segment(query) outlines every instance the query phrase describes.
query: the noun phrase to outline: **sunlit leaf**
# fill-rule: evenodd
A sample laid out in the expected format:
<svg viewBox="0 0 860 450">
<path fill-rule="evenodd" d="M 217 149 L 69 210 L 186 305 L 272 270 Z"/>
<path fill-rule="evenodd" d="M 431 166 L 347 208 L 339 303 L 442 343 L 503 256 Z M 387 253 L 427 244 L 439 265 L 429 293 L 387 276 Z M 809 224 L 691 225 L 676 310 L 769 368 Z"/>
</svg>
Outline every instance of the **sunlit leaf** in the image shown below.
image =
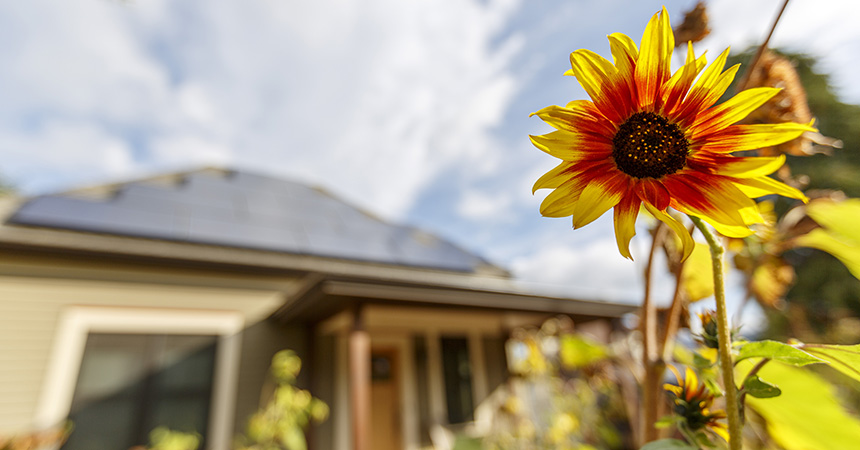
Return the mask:
<svg viewBox="0 0 860 450">
<path fill-rule="evenodd" d="M 662 429 L 672 427 L 684 422 L 686 420 L 682 417 L 675 414 L 664 416 L 654 423 L 655 428 Z"/>
<path fill-rule="evenodd" d="M 710 250 L 707 244 L 697 242 L 690 256 L 684 264 L 682 271 L 682 279 L 683 287 L 690 301 L 693 302 L 712 296 L 714 293 L 713 274 Z"/>
<path fill-rule="evenodd" d="M 560 358 L 562 365 L 566 368 L 579 368 L 600 360 L 605 359 L 607 355 L 607 351 L 605 347 L 597 343 L 575 334 L 566 334 L 561 336 L 560 345 Z"/>
<path fill-rule="evenodd" d="M 856 244 L 841 240 L 834 234 L 822 228 L 817 228 L 806 234 L 797 238 L 796 243 L 801 246 L 819 249 L 828 253 L 840 260 L 856 278 L 860 279 L 860 247 Z"/>
<path fill-rule="evenodd" d="M 860 420 L 848 414 L 838 402 L 832 386 L 811 371 L 774 362 L 769 362 L 758 372 L 762 377 L 780 386 L 783 394 L 777 397 L 765 399 L 747 398 L 746 403 L 765 419 L 767 428 L 771 438 L 780 446 L 786 450 L 833 449 L 844 449 L 855 448 L 860 439 Z M 751 362 L 745 362 L 740 369 L 744 373 L 752 367 Z"/>
<path fill-rule="evenodd" d="M 685 442 L 677 439 L 660 439 L 662 440 L 653 441 L 644 445 L 640 450 L 696 450 L 696 447 L 691 446 Z"/>
<path fill-rule="evenodd" d="M 846 240 L 849 240 L 855 243 L 860 243 L 860 228 L 857 226 L 860 221 L 860 199 L 848 199 L 838 202 L 825 199 L 819 199 L 811 202 L 807 207 L 806 213 L 820 225 Z"/>
<path fill-rule="evenodd" d="M 859 381 L 860 381 L 860 344 L 856 345 L 816 345 L 803 346 L 805 351 L 822 359 L 830 363 L 831 367 Z"/>
<path fill-rule="evenodd" d="M 817 222 L 821 227 L 799 237 L 795 241 L 796 245 L 819 249 L 831 254 L 842 262 L 856 278 L 860 279 L 860 226 L 860 199 L 850 199 L 839 202 L 824 200 L 814 201 L 807 206 L 807 214 Z"/>
<path fill-rule="evenodd" d="M 775 341 L 765 340 L 763 341 L 754 341 L 746 343 L 739 347 L 738 354 L 736 358 L 736 362 L 749 358 L 758 357 L 767 358 L 798 366 L 816 363 L 824 363 L 825 361 L 804 351 L 790 345 Z"/>
<path fill-rule="evenodd" d="M 781 390 L 776 386 L 768 382 L 763 380 L 757 376 L 754 376 L 747 379 L 744 385 L 745 392 L 749 395 L 756 398 L 771 398 L 779 396 L 781 394 Z"/>
</svg>

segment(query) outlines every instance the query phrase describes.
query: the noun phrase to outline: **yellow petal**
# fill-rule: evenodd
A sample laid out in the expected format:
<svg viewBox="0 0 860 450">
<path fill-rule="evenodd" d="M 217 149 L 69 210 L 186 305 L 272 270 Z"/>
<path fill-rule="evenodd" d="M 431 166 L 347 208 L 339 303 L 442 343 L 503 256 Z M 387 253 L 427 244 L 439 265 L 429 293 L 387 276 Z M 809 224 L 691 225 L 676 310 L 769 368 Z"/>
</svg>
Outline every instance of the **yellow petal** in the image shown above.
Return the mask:
<svg viewBox="0 0 860 450">
<path fill-rule="evenodd" d="M 619 172 L 619 174 L 591 181 L 583 190 L 580 196 L 573 213 L 573 225 L 576 230 L 594 221 L 604 213 L 614 206 L 618 204 L 625 192 L 622 186 L 626 183 L 627 176 Z"/>
<path fill-rule="evenodd" d="M 693 139 L 724 129 L 730 125 L 744 118 L 779 92 L 779 88 L 759 87 L 742 91 L 730 99 L 706 111 L 698 117 L 691 127 Z"/>
<path fill-rule="evenodd" d="M 754 178 L 769 175 L 782 167 L 785 162 L 785 155 L 780 155 L 775 157 L 744 157 L 732 158 L 731 162 L 725 163 L 719 166 L 717 170 L 717 174 L 739 178 Z"/>
<path fill-rule="evenodd" d="M 631 240 L 636 233 L 635 228 L 635 224 L 638 214 L 641 202 L 636 195 L 631 194 L 623 198 L 614 208 L 614 222 L 616 239 L 618 248 L 623 257 L 634 260 L 629 250 L 629 245 Z"/>
<path fill-rule="evenodd" d="M 715 220 L 710 216 L 704 215 L 690 214 L 700 218 L 708 223 L 720 234 L 727 237 L 738 238 L 743 238 L 754 234 L 754 231 L 752 230 L 746 225 L 729 224 L 721 223 Z"/>
<path fill-rule="evenodd" d="M 627 115 L 626 111 L 631 109 L 629 95 L 626 88 L 619 89 L 625 81 L 618 74 L 618 70 L 612 63 L 601 56 L 587 49 L 579 49 L 570 54 L 570 60 L 573 74 L 601 112 L 612 122 L 617 123 L 625 119 Z"/>
<path fill-rule="evenodd" d="M 679 120 L 685 124 L 693 120 L 705 109 L 711 106 L 722 94 L 728 86 L 733 78 L 737 70 L 737 66 L 725 72 L 722 71 L 727 59 L 729 53 L 729 49 L 725 49 L 717 58 L 702 74 L 692 87 L 688 95 L 681 106 L 677 108 L 672 114 L 678 117 Z"/>
<path fill-rule="evenodd" d="M 604 85 L 608 79 L 613 78 L 617 75 L 617 70 L 614 65 L 603 57 L 592 51 L 585 49 L 580 49 L 571 53 L 570 60 L 572 71 L 574 75 L 587 93 L 595 100 L 604 98 Z"/>
<path fill-rule="evenodd" d="M 543 201 L 540 206 L 540 211 L 543 216 L 548 217 L 566 217 L 572 215 L 582 192 L 584 183 L 579 179 L 574 178 L 564 183 L 550 193 Z"/>
<path fill-rule="evenodd" d="M 744 237 L 752 234 L 747 225 L 764 221 L 754 201 L 744 194 L 735 184 L 733 179 L 719 176 L 712 176 L 683 174 L 668 178 L 662 182 L 672 195 L 671 206 L 678 211 L 699 217 L 711 224 L 723 234 L 732 237 Z"/>
<path fill-rule="evenodd" d="M 672 393 L 677 397 L 679 398 L 683 398 L 683 388 L 681 387 L 667 383 L 663 385 L 664 390 L 665 390 Z"/>
<path fill-rule="evenodd" d="M 656 103 L 660 88 L 665 81 L 669 79 L 671 58 L 674 47 L 674 38 L 666 9 L 663 7 L 661 12 L 655 14 L 651 19 L 645 29 L 641 42 L 639 59 L 635 69 L 635 78 L 638 91 L 640 108 L 649 108 Z"/>
<path fill-rule="evenodd" d="M 707 426 L 711 431 L 716 434 L 722 438 L 727 442 L 729 442 L 730 436 L 727 426 L 721 423 L 717 423 Z"/>
<path fill-rule="evenodd" d="M 581 152 L 579 148 L 581 144 L 581 138 L 576 134 L 566 131 L 555 131 L 544 135 L 530 135 L 529 137 L 533 145 L 539 149 L 559 159 L 570 161 L 575 161 L 581 158 Z"/>
<path fill-rule="evenodd" d="M 799 137 L 805 132 L 814 132 L 818 130 L 813 127 L 814 120 L 807 124 L 788 122 L 777 124 L 734 125 L 727 128 L 722 132 L 715 133 L 709 136 L 700 144 L 694 140 L 691 144 L 693 151 L 705 151 L 719 153 L 729 153 L 763 148 L 780 144 Z"/>
<path fill-rule="evenodd" d="M 687 259 L 692 252 L 694 247 L 694 242 L 685 226 L 664 212 L 658 210 L 647 202 L 643 202 L 643 204 L 650 214 L 667 225 L 677 234 L 681 241 L 682 261 Z"/>
<path fill-rule="evenodd" d="M 688 386 L 695 390 L 698 386 L 698 379 L 696 374 L 690 367 L 686 367 L 685 376 L 685 385 Z"/>
<path fill-rule="evenodd" d="M 567 131 L 579 134 L 579 133 L 590 132 L 594 134 L 606 136 L 607 141 L 610 141 L 614 134 L 614 130 L 612 126 L 597 110 L 592 103 L 586 100 L 578 100 L 570 103 L 564 107 L 553 105 L 542 109 L 529 115 L 532 116 L 537 115 L 545 122 L 558 130 Z"/>
<path fill-rule="evenodd" d="M 739 179 L 734 181 L 734 184 L 746 195 L 752 198 L 757 198 L 769 195 L 775 194 L 787 197 L 802 200 L 805 204 L 810 200 L 800 191 L 783 183 L 768 177 L 758 177 L 760 178 Z"/>
<path fill-rule="evenodd" d="M 696 77 L 704 67 L 706 63 L 705 55 L 704 54 L 697 60 L 694 55 L 691 42 L 688 42 L 688 51 L 687 62 L 679 69 L 675 73 L 666 83 L 661 90 L 662 107 L 665 115 L 674 118 L 673 112 L 678 110 L 683 105 L 682 101 L 693 83 Z"/>
<path fill-rule="evenodd" d="M 635 42 L 627 35 L 620 33 L 614 33 L 608 36 L 611 51 L 615 65 L 622 76 L 627 77 L 632 77 L 634 70 L 635 64 L 638 58 L 638 50 Z"/>
<path fill-rule="evenodd" d="M 574 177 L 573 170 L 574 165 L 572 162 L 564 161 L 563 162 L 540 177 L 533 186 L 532 193 L 534 194 L 538 189 L 551 188 L 553 189 L 558 187 L 566 181 Z"/>
</svg>

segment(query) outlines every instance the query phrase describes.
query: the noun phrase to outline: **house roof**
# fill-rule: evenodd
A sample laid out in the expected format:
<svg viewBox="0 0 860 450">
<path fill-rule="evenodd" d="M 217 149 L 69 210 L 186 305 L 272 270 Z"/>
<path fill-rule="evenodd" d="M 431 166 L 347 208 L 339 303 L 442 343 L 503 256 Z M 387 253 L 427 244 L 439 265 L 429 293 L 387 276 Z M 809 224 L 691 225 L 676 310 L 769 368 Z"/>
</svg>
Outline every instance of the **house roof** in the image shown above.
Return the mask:
<svg viewBox="0 0 860 450">
<path fill-rule="evenodd" d="M 204 169 L 133 181 L 32 197 L 26 201 L 7 219 L 7 224 L 86 232 L 258 250 L 462 272 L 472 272 L 488 267 L 504 272 L 480 257 L 442 238 L 410 226 L 389 223 L 352 205 L 323 190 L 292 181 L 236 170 Z"/>
<path fill-rule="evenodd" d="M 0 248 L 29 252 L 68 255 L 79 261 L 108 259 L 119 263 L 131 261 L 138 264 L 177 265 L 237 273 L 265 274 L 277 278 L 286 274 L 302 277 L 299 289 L 283 291 L 285 302 L 275 315 L 283 320 L 316 320 L 360 302 L 390 303 L 571 314 L 585 318 L 616 317 L 635 310 L 635 305 L 541 294 L 511 278 L 507 271 L 445 240 L 412 227 L 388 223 L 345 202 L 320 189 L 285 180 L 240 171 L 205 169 L 27 198 L 0 198 Z M 73 273 L 77 277 L 95 276 L 84 266 Z"/>
</svg>

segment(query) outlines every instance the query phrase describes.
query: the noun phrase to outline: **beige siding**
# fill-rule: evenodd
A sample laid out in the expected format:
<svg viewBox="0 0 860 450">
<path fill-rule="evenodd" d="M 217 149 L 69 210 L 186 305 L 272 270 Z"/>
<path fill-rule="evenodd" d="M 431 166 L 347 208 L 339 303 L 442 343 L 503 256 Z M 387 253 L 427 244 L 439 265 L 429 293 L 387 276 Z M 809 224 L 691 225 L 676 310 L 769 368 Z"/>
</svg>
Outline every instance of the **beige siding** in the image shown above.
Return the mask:
<svg viewBox="0 0 860 450">
<path fill-rule="evenodd" d="M 64 308 L 68 306 L 95 306 L 237 311 L 242 313 L 248 325 L 258 322 L 269 315 L 282 301 L 282 292 L 270 290 L 257 290 L 211 287 L 95 280 L 82 280 L 16 276 L 0 276 L 0 433 L 20 431 L 31 427 L 40 400 L 39 396 L 45 383 L 54 337 Z M 75 378 L 76 374 L 51 374 Z M 224 283 L 223 278 L 219 278 L 219 283 Z"/>
<path fill-rule="evenodd" d="M 245 328 L 242 333 L 242 349 L 234 421 L 234 428 L 237 433 L 245 430 L 248 418 L 269 400 L 275 386 L 269 374 L 272 357 L 280 350 L 291 349 L 302 359 L 303 365 L 298 382 L 305 387 L 309 372 L 306 339 L 306 328 L 299 326 L 287 326 L 270 318 Z"/>
</svg>

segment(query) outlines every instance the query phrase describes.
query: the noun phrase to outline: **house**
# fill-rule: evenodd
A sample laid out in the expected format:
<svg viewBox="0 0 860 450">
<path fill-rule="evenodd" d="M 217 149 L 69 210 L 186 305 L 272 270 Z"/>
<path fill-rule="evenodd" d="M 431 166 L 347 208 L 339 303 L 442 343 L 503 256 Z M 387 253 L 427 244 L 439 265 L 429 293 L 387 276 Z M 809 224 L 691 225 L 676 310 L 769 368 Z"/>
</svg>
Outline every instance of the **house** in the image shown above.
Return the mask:
<svg viewBox="0 0 860 450">
<path fill-rule="evenodd" d="M 506 378 L 505 340 L 512 329 L 563 313 L 581 326 L 605 331 L 613 320 L 633 310 L 633 306 L 538 295 L 518 289 L 505 270 L 445 240 L 412 227 L 389 223 L 351 206 L 318 188 L 242 171 L 205 169 L 28 198 L 3 198 L 0 213 L 0 435 L 53 426 L 69 417 L 76 427 L 64 449 L 115 450 L 146 442 L 148 431 L 159 424 L 201 432 L 206 449 L 227 449 L 233 436 L 259 406 L 272 354 L 284 348 L 294 349 L 305 363 L 299 382 L 331 406 L 331 418 L 308 433 L 311 449 L 374 450 L 428 448 L 434 428 L 470 421 L 475 407 Z"/>
</svg>

